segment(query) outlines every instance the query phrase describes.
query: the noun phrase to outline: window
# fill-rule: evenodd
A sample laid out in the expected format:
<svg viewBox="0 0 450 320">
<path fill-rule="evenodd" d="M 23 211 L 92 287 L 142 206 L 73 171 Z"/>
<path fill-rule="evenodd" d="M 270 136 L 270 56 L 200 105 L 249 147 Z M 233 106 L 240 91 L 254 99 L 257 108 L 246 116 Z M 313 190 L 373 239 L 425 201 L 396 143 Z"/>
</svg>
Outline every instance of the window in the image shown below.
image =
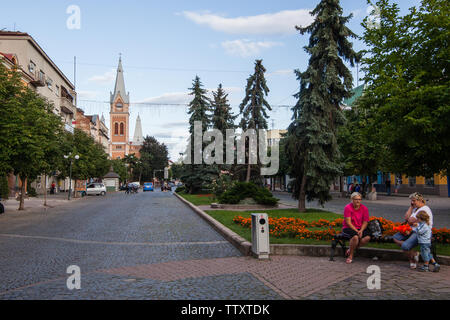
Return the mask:
<svg viewBox="0 0 450 320">
<path fill-rule="evenodd" d="M 124 135 L 124 123 L 120 123 L 120 135 Z"/>
<path fill-rule="evenodd" d="M 122 146 L 116 146 L 116 150 L 121 150 L 122 148 Z"/>
<path fill-rule="evenodd" d="M 41 69 L 39 72 L 39 80 L 44 83 L 45 81 L 45 74 Z"/>
<path fill-rule="evenodd" d="M 30 60 L 30 63 L 28 67 L 30 73 L 33 74 L 35 73 L 36 66 L 34 62 Z"/>
<path fill-rule="evenodd" d="M 117 109 L 118 108 L 122 108 L 123 106 L 120 102 L 116 104 Z"/>
<path fill-rule="evenodd" d="M 60 88 L 57 84 L 55 87 L 55 95 L 59 97 L 59 94 Z"/>
<path fill-rule="evenodd" d="M 47 78 L 46 83 L 47 83 L 47 87 L 51 90 L 52 90 L 53 82 L 54 81 L 50 78 Z"/>
<path fill-rule="evenodd" d="M 117 135 L 119 134 L 119 127 L 118 123 L 115 123 L 115 125 L 114 134 Z"/>
<path fill-rule="evenodd" d="M 408 178 L 409 184 L 410 187 L 414 187 L 416 184 L 416 177 L 410 177 Z"/>
</svg>

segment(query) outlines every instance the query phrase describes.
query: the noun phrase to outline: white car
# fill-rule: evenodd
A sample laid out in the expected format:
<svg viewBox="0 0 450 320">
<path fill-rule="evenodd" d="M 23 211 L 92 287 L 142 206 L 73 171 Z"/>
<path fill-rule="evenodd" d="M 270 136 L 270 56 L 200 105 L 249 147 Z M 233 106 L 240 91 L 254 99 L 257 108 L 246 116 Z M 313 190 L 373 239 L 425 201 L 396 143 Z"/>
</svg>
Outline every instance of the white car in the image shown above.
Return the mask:
<svg viewBox="0 0 450 320">
<path fill-rule="evenodd" d="M 107 191 L 105 185 L 102 183 L 92 183 L 88 185 L 86 189 L 86 194 L 89 195 L 100 195 L 105 196 Z"/>
</svg>

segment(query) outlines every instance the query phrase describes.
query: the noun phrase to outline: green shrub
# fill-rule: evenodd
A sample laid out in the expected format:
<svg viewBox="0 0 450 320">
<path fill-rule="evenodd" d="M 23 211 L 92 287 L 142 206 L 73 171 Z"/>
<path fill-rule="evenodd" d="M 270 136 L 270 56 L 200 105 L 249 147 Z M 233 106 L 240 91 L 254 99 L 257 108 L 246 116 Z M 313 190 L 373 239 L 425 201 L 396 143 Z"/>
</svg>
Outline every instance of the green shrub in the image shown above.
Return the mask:
<svg viewBox="0 0 450 320">
<path fill-rule="evenodd" d="M 219 198 L 219 202 L 223 204 L 238 204 L 242 200 L 246 198 L 251 198 L 255 200 L 258 204 L 267 205 L 276 205 L 279 200 L 273 197 L 270 191 L 265 188 L 258 186 L 251 182 L 248 183 L 244 182 L 238 182 L 226 192 L 222 194 Z"/>
<path fill-rule="evenodd" d="M 177 193 L 182 193 L 186 192 L 186 188 L 183 184 L 182 186 L 177 187 L 175 191 Z"/>
</svg>

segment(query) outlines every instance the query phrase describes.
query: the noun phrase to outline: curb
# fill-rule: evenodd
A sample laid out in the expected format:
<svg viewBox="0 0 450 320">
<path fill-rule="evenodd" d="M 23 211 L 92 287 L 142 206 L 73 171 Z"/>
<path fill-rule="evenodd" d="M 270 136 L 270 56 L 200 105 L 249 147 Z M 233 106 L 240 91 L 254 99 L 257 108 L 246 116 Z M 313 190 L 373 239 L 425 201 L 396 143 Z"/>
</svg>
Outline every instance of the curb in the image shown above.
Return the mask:
<svg viewBox="0 0 450 320">
<path fill-rule="evenodd" d="M 245 256 L 251 256 L 252 254 L 251 250 L 252 244 L 245 239 L 240 236 L 214 219 L 202 210 L 174 192 L 173 193 L 174 195 L 193 210 L 202 218 L 209 224 L 218 232 L 228 241 L 233 245 Z"/>
<path fill-rule="evenodd" d="M 246 256 L 252 256 L 253 254 L 251 250 L 252 244 L 210 216 L 202 210 L 174 192 L 173 193 L 175 196 L 192 209 L 207 222 L 227 240 L 231 243 L 242 253 Z M 331 256 L 331 245 L 313 245 L 291 244 L 270 244 L 270 255 L 289 255 L 304 256 L 327 257 Z M 355 254 L 355 256 L 370 258 L 376 257 L 378 260 L 389 261 L 395 260 L 402 261 L 409 261 L 403 251 L 391 249 L 369 248 L 359 248 Z M 436 258 L 439 264 L 444 265 L 450 265 L 450 257 L 438 255 Z M 342 247 L 336 246 L 334 258 L 343 257 Z"/>
</svg>

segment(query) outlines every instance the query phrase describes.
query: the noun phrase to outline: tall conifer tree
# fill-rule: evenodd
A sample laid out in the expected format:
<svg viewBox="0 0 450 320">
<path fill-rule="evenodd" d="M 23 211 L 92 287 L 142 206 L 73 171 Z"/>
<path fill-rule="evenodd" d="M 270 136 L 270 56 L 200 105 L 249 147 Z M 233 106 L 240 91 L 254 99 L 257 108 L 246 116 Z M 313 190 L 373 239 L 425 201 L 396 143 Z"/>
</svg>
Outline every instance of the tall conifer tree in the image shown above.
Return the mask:
<svg viewBox="0 0 450 320">
<path fill-rule="evenodd" d="M 268 102 L 265 100 L 265 96 L 267 96 L 270 90 L 269 91 L 264 74 L 266 70 L 262 63 L 262 60 L 256 60 L 254 73 L 247 79 L 246 94 L 240 106 L 240 113 L 242 116 L 240 126 L 242 130 L 255 129 L 257 134 L 259 129 L 267 129 L 268 125 L 266 121 L 269 117 L 266 110 L 272 111 L 272 109 Z M 247 170 L 246 181 L 249 182 L 251 178 L 252 167 L 249 162 L 247 165 Z M 259 168 L 259 165 L 255 166 Z"/>
<path fill-rule="evenodd" d="M 219 130 L 222 134 L 225 143 L 226 133 L 226 129 L 235 129 L 236 127 L 234 121 L 237 117 L 237 115 L 233 115 L 232 110 L 229 103 L 227 98 L 228 96 L 223 89 L 220 83 L 216 92 L 212 91 L 213 99 L 211 103 L 212 109 L 212 128 Z M 226 146 L 224 142 L 223 153 L 223 163 L 227 162 L 226 161 Z M 219 169 L 223 169 L 223 165 L 219 165 Z"/>
<path fill-rule="evenodd" d="M 330 199 L 330 187 L 336 177 L 341 174 L 340 155 L 336 136 L 338 127 L 344 123 L 344 117 L 340 108 L 340 104 L 344 98 L 349 97 L 353 84 L 353 79 L 351 73 L 342 60 L 348 61 L 352 67 L 360 58 L 360 54 L 355 52 L 351 42 L 347 39 L 357 37 L 346 25 L 353 15 L 344 18 L 342 9 L 338 0 L 322 0 L 311 13 L 315 17 L 315 21 L 309 26 L 304 28 L 296 26 L 301 35 L 310 34 L 309 44 L 304 48 L 310 56 L 308 68 L 305 72 L 295 71 L 297 78 L 300 82 L 300 91 L 294 96 L 299 100 L 293 108 L 293 121 L 289 127 L 287 150 L 291 164 L 291 174 L 294 178 L 293 197 L 299 200 L 299 211 L 305 211 L 305 197 L 309 201 L 316 199 L 322 204 Z"/>
<path fill-rule="evenodd" d="M 206 95 L 208 91 L 202 88 L 202 84 L 199 77 L 197 75 L 193 82 L 193 86 L 190 88 L 193 99 L 190 103 L 188 113 L 190 117 L 189 121 L 190 143 L 186 153 L 190 153 L 191 164 L 186 164 L 184 172 L 181 179 L 185 184 L 190 194 L 200 191 L 204 185 L 205 186 L 211 182 L 213 177 L 217 174 L 217 168 L 212 166 L 208 166 L 203 163 L 199 164 L 194 164 L 195 158 L 195 151 L 198 152 L 201 150 L 194 150 L 195 146 L 194 141 L 194 125 L 196 121 L 200 121 L 202 124 L 202 138 L 204 133 L 211 127 L 211 101 Z M 203 152 L 205 145 L 202 141 L 201 148 Z"/>
</svg>

